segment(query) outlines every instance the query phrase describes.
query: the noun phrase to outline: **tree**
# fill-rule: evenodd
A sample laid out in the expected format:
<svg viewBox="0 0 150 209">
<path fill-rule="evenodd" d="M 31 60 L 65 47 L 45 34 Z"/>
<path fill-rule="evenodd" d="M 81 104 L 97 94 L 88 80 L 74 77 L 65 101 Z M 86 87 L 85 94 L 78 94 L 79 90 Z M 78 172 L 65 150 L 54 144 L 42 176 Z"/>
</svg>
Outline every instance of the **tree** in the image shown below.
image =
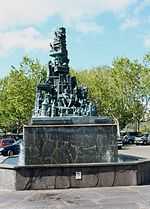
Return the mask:
<svg viewBox="0 0 150 209">
<path fill-rule="evenodd" d="M 145 120 L 150 120 L 150 53 L 145 55 L 143 60 L 144 64 L 144 68 L 143 68 L 141 76 L 142 88 L 143 102 L 146 115 Z"/>
<path fill-rule="evenodd" d="M 79 85 L 84 85 L 88 87 L 90 100 L 91 100 L 96 104 L 99 115 L 106 115 L 115 118 L 119 123 L 121 128 L 124 128 L 130 122 L 137 124 L 137 130 L 139 130 L 139 126 L 141 121 L 145 120 L 145 114 L 149 119 L 150 95 L 150 83 L 149 79 L 150 75 L 150 53 L 144 56 L 144 61 L 141 65 L 137 60 L 131 60 L 125 57 L 117 58 L 114 60 L 111 68 L 106 66 L 89 69 L 78 72 L 72 69 L 71 74 L 76 77 Z M 35 94 L 35 90 L 37 83 L 45 81 L 47 71 L 46 66 L 40 64 L 40 62 L 36 59 L 32 59 L 28 57 L 24 57 L 20 65 L 16 69 L 13 65 L 8 76 L 0 80 L 0 128 L 3 128 L 7 130 L 17 129 L 18 133 L 22 128 L 23 124 L 27 124 L 30 119 L 32 114 L 32 110 L 34 106 Z"/>
<path fill-rule="evenodd" d="M 138 63 L 137 61 L 133 61 L 127 58 L 116 58 L 113 63 L 112 68 L 108 67 L 100 67 L 93 69 L 78 72 L 76 75 L 79 82 L 84 84 L 89 88 L 90 98 L 97 104 L 98 114 L 110 116 L 114 118 L 119 121 L 121 128 L 124 128 L 129 122 L 133 122 L 137 124 L 137 129 L 138 131 L 140 122 L 143 118 L 145 113 L 143 104 L 142 100 L 143 96 L 142 93 L 144 79 L 142 82 L 142 77 L 143 65 Z"/>
<path fill-rule="evenodd" d="M 114 61 L 113 66 L 113 77 L 118 90 L 116 93 L 120 96 L 116 97 L 120 97 L 122 102 L 121 101 L 122 109 L 120 106 L 121 112 L 125 114 L 121 116 L 120 120 L 124 120 L 125 118 L 125 123 L 130 122 L 128 121 L 133 122 L 137 124 L 137 132 L 139 129 L 140 121 L 143 119 L 144 115 L 144 107 L 143 107 L 141 90 L 142 88 L 141 77 L 141 73 L 143 69 L 143 66 L 136 61 L 132 61 L 127 58 L 119 58 Z"/>
<path fill-rule="evenodd" d="M 1 123 L 0 125 L 2 128 L 8 131 L 17 130 L 15 131 L 19 132 L 22 130 L 23 124 L 24 124 L 28 123 L 30 119 L 32 114 L 32 110 L 34 106 L 35 95 L 35 91 L 36 85 L 39 80 L 44 80 L 46 76 L 46 67 L 40 64 L 38 60 L 31 59 L 28 57 L 24 57 L 22 62 L 18 68 L 19 69 L 17 69 L 13 67 L 12 68 L 9 74 L 5 79 L 1 80 L 0 95 L 0 113 L 1 111 L 0 118 Z"/>
</svg>

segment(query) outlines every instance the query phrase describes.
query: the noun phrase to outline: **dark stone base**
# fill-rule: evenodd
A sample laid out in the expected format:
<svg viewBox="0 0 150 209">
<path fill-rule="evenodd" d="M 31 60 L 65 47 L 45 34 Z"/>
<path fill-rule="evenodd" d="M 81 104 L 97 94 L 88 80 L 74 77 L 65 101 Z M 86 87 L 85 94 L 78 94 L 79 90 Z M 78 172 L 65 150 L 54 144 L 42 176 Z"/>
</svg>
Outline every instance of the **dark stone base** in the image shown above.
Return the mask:
<svg viewBox="0 0 150 209">
<path fill-rule="evenodd" d="M 31 124 L 34 125 L 60 125 L 77 124 L 111 124 L 113 123 L 112 119 L 107 117 L 101 116 L 102 117 L 92 116 L 75 116 L 69 117 L 71 116 L 67 116 L 63 117 L 52 117 L 54 118 L 48 117 L 32 117 L 32 119 Z"/>
<path fill-rule="evenodd" d="M 117 154 L 118 152 L 117 147 L 116 134 L 117 132 L 115 124 L 70 124 L 68 125 L 32 125 L 24 127 L 24 141 L 25 145 L 24 160 L 25 165 L 53 164 L 78 163 L 92 163 L 109 162 L 113 162 L 117 160 Z"/>
<path fill-rule="evenodd" d="M 117 186 L 130 186 L 150 184 L 150 161 L 144 160 L 145 161 L 122 163 L 114 163 L 88 164 L 52 165 L 22 166 L 18 166 L 0 165 L 0 190 L 26 190 L 57 189 L 80 188 L 96 187 Z"/>
</svg>

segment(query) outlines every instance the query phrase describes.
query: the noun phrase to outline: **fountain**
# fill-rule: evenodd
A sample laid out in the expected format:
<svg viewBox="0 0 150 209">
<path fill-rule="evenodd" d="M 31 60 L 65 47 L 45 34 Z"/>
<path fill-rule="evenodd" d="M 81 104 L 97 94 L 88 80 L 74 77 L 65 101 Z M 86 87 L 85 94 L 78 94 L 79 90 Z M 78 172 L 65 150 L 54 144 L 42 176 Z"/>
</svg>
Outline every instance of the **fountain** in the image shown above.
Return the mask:
<svg viewBox="0 0 150 209">
<path fill-rule="evenodd" d="M 83 163 L 112 162 L 117 160 L 116 126 L 112 121 L 112 120 L 106 117 L 96 117 L 96 107 L 93 103 L 89 101 L 87 88 L 83 86 L 78 86 L 76 79 L 77 78 L 70 76 L 68 62 L 69 64 L 68 53 L 66 47 L 66 32 L 64 27 L 58 29 L 55 33 L 54 39 L 52 43 L 50 43 L 50 55 L 53 59 L 49 61 L 48 66 L 49 70 L 47 79 L 45 83 L 37 85 L 36 93 L 35 108 L 32 118 L 31 125 L 25 126 L 24 129 L 25 154 L 24 163 L 25 165 L 46 164 Z"/>
<path fill-rule="evenodd" d="M 77 85 L 76 78 L 71 76 L 69 70 L 69 65 L 68 53 L 66 47 L 66 33 L 65 28 L 61 27 L 55 33 L 54 41 L 50 45 L 50 55 L 52 58 L 48 64 L 48 74 L 46 82 L 38 84 L 36 90 L 36 95 L 35 106 L 32 117 L 31 124 L 24 126 L 23 137 L 23 143 L 21 147 L 21 152 L 19 156 L 19 161 L 17 165 L 7 165 L 5 164 L 0 166 L 0 189 L 20 190 L 39 189 L 74 188 L 109 186 L 134 185 L 150 183 L 149 170 L 150 172 L 150 161 L 142 161 L 117 162 L 118 157 L 117 142 L 117 129 L 116 125 L 110 118 L 97 116 L 96 107 L 89 99 L 88 95 L 88 91 L 86 87 Z"/>
</svg>

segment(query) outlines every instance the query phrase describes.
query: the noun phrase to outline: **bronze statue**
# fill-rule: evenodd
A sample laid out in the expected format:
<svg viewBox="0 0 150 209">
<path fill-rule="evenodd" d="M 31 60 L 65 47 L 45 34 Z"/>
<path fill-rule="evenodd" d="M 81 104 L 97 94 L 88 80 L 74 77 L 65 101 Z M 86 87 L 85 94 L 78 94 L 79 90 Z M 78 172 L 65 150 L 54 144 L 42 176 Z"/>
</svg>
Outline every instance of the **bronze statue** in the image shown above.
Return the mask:
<svg viewBox="0 0 150 209">
<path fill-rule="evenodd" d="M 53 59 L 48 62 L 48 68 L 49 70 L 47 80 L 44 84 L 40 84 L 37 86 L 35 106 L 33 117 L 52 117 L 73 116 L 96 116 L 96 109 L 95 105 L 91 103 L 88 99 L 88 92 L 87 88 L 82 86 L 78 87 L 75 77 L 71 77 L 69 73 L 69 65 L 68 53 L 66 47 L 66 33 L 65 28 L 61 27 L 55 32 L 55 36 L 53 41 L 50 45 L 50 55 Z"/>
</svg>

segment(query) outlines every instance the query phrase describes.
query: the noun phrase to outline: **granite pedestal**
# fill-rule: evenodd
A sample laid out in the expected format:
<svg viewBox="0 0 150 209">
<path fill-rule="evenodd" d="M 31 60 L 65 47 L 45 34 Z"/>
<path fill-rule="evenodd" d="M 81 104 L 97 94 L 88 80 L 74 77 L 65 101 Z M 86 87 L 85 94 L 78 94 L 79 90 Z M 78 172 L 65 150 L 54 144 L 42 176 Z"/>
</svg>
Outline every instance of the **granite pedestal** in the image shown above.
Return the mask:
<svg viewBox="0 0 150 209">
<path fill-rule="evenodd" d="M 58 124 L 49 124 L 51 125 L 44 124 L 38 125 L 40 124 L 29 125 L 24 127 L 24 164 L 27 165 L 52 164 L 85 163 L 113 162 L 117 160 L 117 156 L 116 125 L 112 124 L 104 123 L 104 120 L 95 123 L 95 120 L 90 118 L 91 125 L 84 120 L 80 121 L 80 125 L 77 120 L 79 119 L 75 118 L 76 123 L 70 122 L 62 122 L 65 124 L 60 124 L 59 120 Z"/>
</svg>

